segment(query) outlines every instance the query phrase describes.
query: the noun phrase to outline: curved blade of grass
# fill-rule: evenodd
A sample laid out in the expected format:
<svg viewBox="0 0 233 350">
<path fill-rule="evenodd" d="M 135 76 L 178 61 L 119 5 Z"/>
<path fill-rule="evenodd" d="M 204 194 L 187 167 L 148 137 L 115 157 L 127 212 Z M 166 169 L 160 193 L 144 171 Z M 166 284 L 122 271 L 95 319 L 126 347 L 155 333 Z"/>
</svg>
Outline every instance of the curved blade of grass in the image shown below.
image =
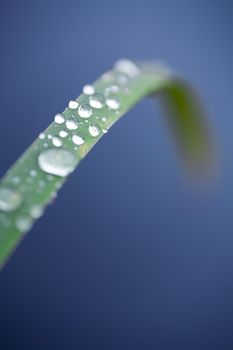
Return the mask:
<svg viewBox="0 0 233 350">
<path fill-rule="evenodd" d="M 72 172 L 79 163 L 97 142 L 114 123 L 140 100 L 146 96 L 159 93 L 165 105 L 170 122 L 174 127 L 176 138 L 189 162 L 196 165 L 203 164 L 203 159 L 208 159 L 209 149 L 209 138 L 205 125 L 202 111 L 194 93 L 185 83 L 178 79 L 167 69 L 154 64 L 148 64 L 142 63 L 137 65 L 127 60 L 121 60 L 115 65 L 113 70 L 106 73 L 93 83 L 92 88 L 104 96 L 104 103 L 100 95 L 95 96 L 97 101 L 90 96 L 91 88 L 86 88 L 85 92 L 76 99 L 82 112 L 72 102 L 64 111 L 35 141 L 9 170 L 0 182 L 0 266 L 4 263 L 26 232 L 30 230 L 35 220 L 41 216 L 45 208 L 52 200 L 67 178 L 68 173 Z M 87 118 L 88 110 L 82 106 L 90 103 L 90 99 L 92 99 L 92 115 Z M 46 161 L 44 166 L 39 160 L 41 156 Z M 68 163 L 69 171 L 62 172 Z"/>
</svg>

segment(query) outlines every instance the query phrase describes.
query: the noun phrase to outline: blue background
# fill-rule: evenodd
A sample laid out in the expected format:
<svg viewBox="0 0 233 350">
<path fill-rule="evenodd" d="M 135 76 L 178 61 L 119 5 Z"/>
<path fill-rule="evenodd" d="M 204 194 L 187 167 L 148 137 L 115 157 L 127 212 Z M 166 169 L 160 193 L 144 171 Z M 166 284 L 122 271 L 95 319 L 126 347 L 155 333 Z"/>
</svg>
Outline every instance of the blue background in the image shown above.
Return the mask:
<svg viewBox="0 0 233 350">
<path fill-rule="evenodd" d="M 55 113 L 62 111 L 69 101 L 80 93 L 83 85 L 93 81 L 121 57 L 141 59 L 161 58 L 192 82 L 204 100 L 215 137 L 218 151 L 218 166 L 212 178 L 203 182 L 190 179 L 184 169 L 175 149 L 158 103 L 148 99 L 142 102 L 117 124 L 96 146 L 69 180 L 55 203 L 35 226 L 0 275 L 0 345 L 2 350 L 101 349 L 130 349 L 233 350 L 233 173 L 232 60 L 232 28 L 233 2 L 229 0 L 161 1 L 154 0 L 122 1 L 2 1 L 0 13 L 0 103 L 1 107 L 0 170 L 1 176 L 38 134 L 51 122 Z"/>
</svg>

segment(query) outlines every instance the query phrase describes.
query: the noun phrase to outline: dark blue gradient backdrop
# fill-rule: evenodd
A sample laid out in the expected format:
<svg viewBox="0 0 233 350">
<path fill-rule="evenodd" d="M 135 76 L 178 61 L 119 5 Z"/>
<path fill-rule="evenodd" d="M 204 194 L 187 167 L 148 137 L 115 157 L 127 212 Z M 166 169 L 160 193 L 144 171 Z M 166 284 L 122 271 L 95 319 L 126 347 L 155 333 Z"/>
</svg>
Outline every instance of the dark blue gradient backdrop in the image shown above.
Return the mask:
<svg viewBox="0 0 233 350">
<path fill-rule="evenodd" d="M 0 170 L 1 176 L 32 141 L 52 120 L 55 113 L 62 111 L 69 101 L 80 93 L 83 85 L 94 80 L 118 59 L 123 57 L 141 59 L 163 59 L 194 84 L 205 102 L 218 150 L 218 167 L 211 180 L 195 181 L 186 174 L 175 149 L 158 103 L 148 99 L 142 102 L 116 125 L 98 144 L 70 178 L 56 201 L 32 230 L 0 275 L 0 346 L 2 350 L 61 350 L 66 349 L 97 350 L 168 350 L 233 350 L 233 174 L 232 23 L 233 8 L 232 1 L 203 0 L 189 1 L 144 0 L 126 1 L 20 1 L 2 0 L 0 12 L 0 103 L 1 107 Z"/>
</svg>

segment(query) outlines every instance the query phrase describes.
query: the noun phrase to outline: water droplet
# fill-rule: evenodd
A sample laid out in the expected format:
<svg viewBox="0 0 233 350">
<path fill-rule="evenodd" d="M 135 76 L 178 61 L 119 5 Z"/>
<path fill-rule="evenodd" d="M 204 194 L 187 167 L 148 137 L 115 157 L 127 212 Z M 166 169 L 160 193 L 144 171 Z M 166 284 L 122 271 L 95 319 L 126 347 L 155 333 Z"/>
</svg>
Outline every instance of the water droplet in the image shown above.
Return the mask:
<svg viewBox="0 0 233 350">
<path fill-rule="evenodd" d="M 35 219 L 37 219 L 42 216 L 43 212 L 43 208 L 41 206 L 37 205 L 34 205 L 30 207 L 29 212 L 30 216 Z"/>
<path fill-rule="evenodd" d="M 104 132 L 102 133 L 107 133 L 109 131 L 106 129 L 101 130 Z"/>
<path fill-rule="evenodd" d="M 76 130 L 78 127 L 78 121 L 74 118 L 76 117 L 71 117 L 66 120 L 66 125 L 67 129 L 72 130 Z"/>
<path fill-rule="evenodd" d="M 95 92 L 95 90 L 93 86 L 91 85 L 85 85 L 83 88 L 83 93 L 87 95 L 93 95 Z"/>
<path fill-rule="evenodd" d="M 72 138 L 73 143 L 79 146 L 85 143 L 84 139 L 81 137 L 77 135 L 73 135 Z"/>
<path fill-rule="evenodd" d="M 31 170 L 30 173 L 31 176 L 34 177 L 37 175 L 37 171 L 35 170 Z"/>
<path fill-rule="evenodd" d="M 95 108 L 96 109 L 101 109 L 103 106 L 105 102 L 104 96 L 100 93 L 95 93 L 94 95 L 90 96 L 89 100 L 91 107 Z"/>
<path fill-rule="evenodd" d="M 49 182 L 50 180 L 50 182 L 54 180 L 54 176 L 50 174 L 49 173 L 46 177 Z"/>
<path fill-rule="evenodd" d="M 12 183 L 16 185 L 18 185 L 20 182 L 21 181 L 19 177 L 18 176 L 14 176 L 13 178 L 12 176 Z"/>
<path fill-rule="evenodd" d="M 45 181 L 41 180 L 39 180 L 38 184 L 40 187 L 44 187 L 45 185 Z"/>
<path fill-rule="evenodd" d="M 42 152 L 40 154 L 38 158 L 38 163 L 41 169 L 47 173 L 59 176 L 64 177 L 70 174 L 74 169 L 77 163 L 77 160 L 75 155 L 69 151 L 65 149 L 53 148 L 54 149 L 49 149 Z"/>
<path fill-rule="evenodd" d="M 126 74 L 120 73 L 122 74 L 118 74 L 117 79 L 117 80 L 120 85 L 124 85 L 127 84 L 128 80 L 129 80 L 128 76 L 124 75 Z"/>
<path fill-rule="evenodd" d="M 62 140 L 58 137 L 54 136 L 52 139 L 52 142 L 55 147 L 61 147 L 63 144 Z"/>
<path fill-rule="evenodd" d="M 137 65 L 133 62 L 130 60 L 126 59 L 122 59 L 118 61 L 117 61 L 114 66 L 115 70 L 116 70 L 119 72 L 121 72 L 127 74 L 130 78 L 134 78 L 138 76 L 141 72 L 141 71 Z"/>
<path fill-rule="evenodd" d="M 102 121 L 105 122 L 106 122 L 107 118 L 106 117 L 102 117 Z"/>
<path fill-rule="evenodd" d="M 77 101 L 71 100 L 69 103 L 69 108 L 73 110 L 73 109 L 77 109 L 79 105 Z"/>
<path fill-rule="evenodd" d="M 40 139 L 45 139 L 45 134 L 44 133 L 40 133 L 39 136 Z"/>
<path fill-rule="evenodd" d="M 20 231 L 24 232 L 29 230 L 30 229 L 32 225 L 32 221 L 30 217 L 25 215 L 18 217 L 15 222 L 16 228 Z"/>
<path fill-rule="evenodd" d="M 112 71 L 107 71 L 109 72 L 104 73 L 101 78 L 102 78 L 103 81 L 108 82 L 114 79 L 114 75 Z"/>
<path fill-rule="evenodd" d="M 0 188 L 0 210 L 7 212 L 13 211 L 19 207 L 22 201 L 22 199 L 21 195 L 17 192 L 9 188 L 1 187 Z"/>
<path fill-rule="evenodd" d="M 100 131 L 98 126 L 94 125 L 89 125 L 89 129 L 88 127 L 89 132 L 91 135 L 91 136 L 95 137 L 99 135 Z"/>
<path fill-rule="evenodd" d="M 92 114 L 92 108 L 88 105 L 90 104 L 83 104 L 85 105 L 81 105 L 79 108 L 78 112 L 80 117 L 83 118 L 89 118 Z"/>
<path fill-rule="evenodd" d="M 65 118 L 62 116 L 64 115 L 58 114 L 54 116 L 56 117 L 54 119 L 55 123 L 59 124 L 63 124 L 65 122 Z"/>
<path fill-rule="evenodd" d="M 68 132 L 64 130 L 62 130 L 59 132 L 59 136 L 62 138 L 64 138 L 68 136 Z"/>
<path fill-rule="evenodd" d="M 119 91 L 119 87 L 116 85 L 113 85 L 106 87 L 104 94 L 105 92 L 105 96 L 108 96 L 110 94 L 115 93 Z"/>
<path fill-rule="evenodd" d="M 107 99 L 106 98 L 106 103 L 109 108 L 115 110 L 119 109 L 120 105 L 120 101 L 119 98 L 113 95 L 109 95 Z"/>
</svg>

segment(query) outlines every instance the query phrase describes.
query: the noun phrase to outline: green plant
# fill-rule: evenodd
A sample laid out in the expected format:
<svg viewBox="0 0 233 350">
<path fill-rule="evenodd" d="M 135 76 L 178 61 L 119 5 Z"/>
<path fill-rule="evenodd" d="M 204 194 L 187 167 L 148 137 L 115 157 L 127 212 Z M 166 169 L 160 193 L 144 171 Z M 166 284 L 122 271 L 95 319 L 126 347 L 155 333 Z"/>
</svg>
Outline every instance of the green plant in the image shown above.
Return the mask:
<svg viewBox="0 0 233 350">
<path fill-rule="evenodd" d="M 200 103 L 191 88 L 183 81 L 175 76 L 167 67 L 153 63 L 140 63 L 136 64 L 128 60 L 121 60 L 116 63 L 113 70 L 106 73 L 91 85 L 85 86 L 82 94 L 76 100 L 71 101 L 63 113 L 56 115 L 53 123 L 43 132 L 10 169 L 1 180 L 0 185 L 0 265 L 2 265 L 27 231 L 31 228 L 34 221 L 42 215 L 45 208 L 56 195 L 68 176 L 96 143 L 118 119 L 140 100 L 146 96 L 156 94 L 160 95 L 165 110 L 183 155 L 188 164 L 196 168 L 206 163 L 210 153 L 210 143 Z"/>
</svg>

